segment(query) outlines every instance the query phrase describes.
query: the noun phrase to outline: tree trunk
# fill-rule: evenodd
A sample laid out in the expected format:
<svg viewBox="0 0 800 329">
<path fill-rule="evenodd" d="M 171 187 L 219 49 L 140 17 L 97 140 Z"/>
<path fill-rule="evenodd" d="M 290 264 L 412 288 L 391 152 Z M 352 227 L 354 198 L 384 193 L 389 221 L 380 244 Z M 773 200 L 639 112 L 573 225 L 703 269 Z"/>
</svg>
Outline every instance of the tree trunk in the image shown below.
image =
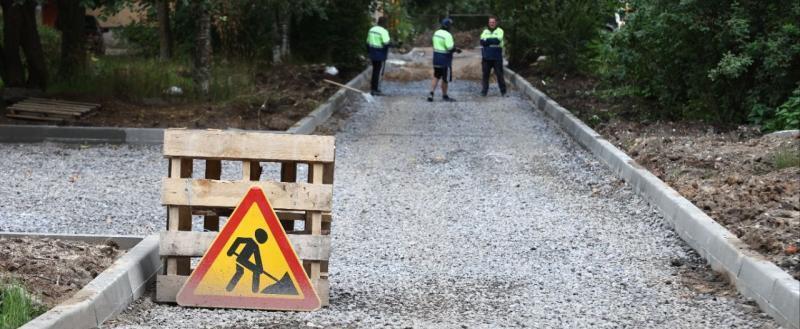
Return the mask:
<svg viewBox="0 0 800 329">
<path fill-rule="evenodd" d="M 20 54 L 19 50 L 21 42 L 23 19 L 23 13 L 22 6 L 16 5 L 14 0 L 0 0 L 3 11 L 3 44 L 4 74 L 3 79 L 6 87 L 25 87 L 25 71 Z"/>
<path fill-rule="evenodd" d="M 273 21 L 272 35 L 273 51 L 273 63 L 277 64 L 281 63 L 282 58 L 281 53 L 281 47 L 278 41 L 281 37 L 280 28 L 281 24 L 279 23 L 281 20 L 281 12 L 279 7 L 276 7 L 275 14 Z"/>
<path fill-rule="evenodd" d="M 210 31 L 210 12 L 208 6 L 201 1 L 195 1 L 193 5 L 196 19 L 197 17 L 197 26 L 194 56 L 193 79 L 200 92 L 205 96 L 209 95 L 210 88 L 211 68 L 211 57 L 212 53 Z"/>
<path fill-rule="evenodd" d="M 163 62 L 171 59 L 173 51 L 173 41 L 170 22 L 170 15 L 169 0 L 157 0 L 156 5 L 157 15 L 159 28 L 160 48 L 160 58 Z"/>
<path fill-rule="evenodd" d="M 45 59 L 37 26 L 36 17 L 36 10 L 37 2 L 28 0 L 22 4 L 23 12 L 23 20 L 21 44 L 27 65 L 28 71 L 27 87 L 45 90 L 47 85 L 47 71 Z"/>
<path fill-rule="evenodd" d="M 85 70 L 87 64 L 86 45 L 86 37 L 84 29 L 85 19 L 85 9 L 81 4 L 81 0 L 58 0 L 57 3 L 58 16 L 56 25 L 62 34 L 61 55 L 61 63 L 59 69 L 59 76 L 65 79 L 74 78 L 74 75 Z"/>
<path fill-rule="evenodd" d="M 282 59 L 287 59 L 290 54 L 290 35 L 291 15 L 288 9 L 283 15 L 281 25 L 281 31 L 282 35 L 281 42 L 281 51 L 280 51 Z"/>
</svg>

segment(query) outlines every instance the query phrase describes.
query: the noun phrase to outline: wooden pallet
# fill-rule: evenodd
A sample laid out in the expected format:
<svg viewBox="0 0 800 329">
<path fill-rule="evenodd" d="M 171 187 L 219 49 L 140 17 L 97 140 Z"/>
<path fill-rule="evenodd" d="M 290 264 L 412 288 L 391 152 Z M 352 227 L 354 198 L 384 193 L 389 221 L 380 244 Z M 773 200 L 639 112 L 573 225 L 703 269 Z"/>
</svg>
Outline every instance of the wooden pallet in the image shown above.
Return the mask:
<svg viewBox="0 0 800 329">
<path fill-rule="evenodd" d="M 333 193 L 334 137 L 206 130 L 166 129 L 164 135 L 164 156 L 169 159 L 169 174 L 162 182 L 162 202 L 167 208 L 167 231 L 161 233 L 159 253 L 165 261 L 163 274 L 157 276 L 156 302 L 175 302 L 177 294 L 191 273 L 191 258 L 203 256 L 220 229 L 220 216 L 228 217 L 251 186 L 258 185 L 263 189 L 288 234 L 292 245 L 317 291 L 323 306 L 329 304 L 328 262 L 330 254 L 330 228 Z M 234 161 L 242 164 L 242 177 L 238 180 L 222 180 L 222 161 Z M 280 163 L 280 179 L 271 180 L 262 178 L 262 163 Z M 196 160 L 205 162 L 204 178 L 193 178 L 193 165 Z M 203 232 L 192 231 L 192 215 L 204 217 Z M 298 182 L 297 167 L 304 164 L 308 165 L 308 182 Z M 304 230 L 294 230 L 297 221 L 304 221 Z"/>
<path fill-rule="evenodd" d="M 10 118 L 29 120 L 50 121 L 61 122 L 67 120 L 75 120 L 80 118 L 99 108 L 101 104 L 86 103 L 58 100 L 38 98 L 27 98 L 8 107 L 6 116 Z"/>
</svg>

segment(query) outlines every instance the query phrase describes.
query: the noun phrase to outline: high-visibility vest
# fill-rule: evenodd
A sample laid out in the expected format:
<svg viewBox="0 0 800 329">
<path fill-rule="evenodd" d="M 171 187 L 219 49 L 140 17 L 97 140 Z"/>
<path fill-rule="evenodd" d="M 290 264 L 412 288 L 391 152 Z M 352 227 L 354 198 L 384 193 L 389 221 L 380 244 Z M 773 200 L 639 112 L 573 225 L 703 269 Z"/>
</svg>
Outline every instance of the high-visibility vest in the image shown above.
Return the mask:
<svg viewBox="0 0 800 329">
<path fill-rule="evenodd" d="M 486 29 L 482 32 L 481 37 L 482 53 L 483 59 L 488 60 L 502 60 L 504 44 L 504 31 L 498 27 L 493 30 Z"/>
<path fill-rule="evenodd" d="M 367 38 L 367 43 L 369 51 L 370 59 L 374 61 L 382 61 L 386 60 L 388 53 L 388 46 L 390 42 L 390 38 L 389 33 L 386 29 L 380 26 L 374 26 L 369 30 Z"/>
<path fill-rule="evenodd" d="M 438 29 L 433 35 L 432 40 L 434 53 L 433 60 L 434 67 L 439 67 L 450 66 L 452 62 L 452 54 L 454 47 L 454 40 L 452 34 L 443 29 Z"/>
</svg>

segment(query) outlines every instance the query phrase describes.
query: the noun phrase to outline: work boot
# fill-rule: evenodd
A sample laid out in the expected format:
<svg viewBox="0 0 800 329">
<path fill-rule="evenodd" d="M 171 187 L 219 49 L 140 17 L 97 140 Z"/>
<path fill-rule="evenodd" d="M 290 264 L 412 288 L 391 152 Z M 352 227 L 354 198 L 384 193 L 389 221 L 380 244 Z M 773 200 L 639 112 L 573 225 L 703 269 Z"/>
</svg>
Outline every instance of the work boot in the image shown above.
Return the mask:
<svg viewBox="0 0 800 329">
<path fill-rule="evenodd" d="M 427 101 L 429 102 L 433 102 L 434 98 L 434 92 L 430 92 L 429 96 L 427 97 Z"/>
<path fill-rule="evenodd" d="M 381 92 L 383 91 L 377 90 L 373 90 L 372 92 L 371 90 L 371 95 L 374 96 L 382 96 L 385 95 Z"/>
<path fill-rule="evenodd" d="M 452 98 L 447 95 L 443 95 L 442 97 L 443 101 L 448 102 L 455 102 L 456 100 Z"/>
<path fill-rule="evenodd" d="M 487 95 L 487 91 L 483 91 L 479 94 L 483 97 L 486 97 Z"/>
<path fill-rule="evenodd" d="M 501 91 L 501 97 L 505 97 L 506 95 L 506 91 Z"/>
</svg>

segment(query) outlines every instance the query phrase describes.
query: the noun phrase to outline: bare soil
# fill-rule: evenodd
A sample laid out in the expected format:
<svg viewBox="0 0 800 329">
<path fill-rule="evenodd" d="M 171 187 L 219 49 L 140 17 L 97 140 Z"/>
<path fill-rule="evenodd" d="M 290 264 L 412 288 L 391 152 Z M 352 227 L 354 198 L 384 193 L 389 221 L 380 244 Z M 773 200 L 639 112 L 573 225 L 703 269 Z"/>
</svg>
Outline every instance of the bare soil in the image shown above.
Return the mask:
<svg viewBox="0 0 800 329">
<path fill-rule="evenodd" d="M 335 77 L 324 74 L 324 65 L 284 66 L 273 66 L 269 71 L 256 73 L 257 94 L 243 95 L 225 103 L 193 102 L 163 98 L 139 100 L 127 100 L 116 98 L 101 98 L 91 95 L 55 95 L 53 98 L 102 104 L 102 108 L 81 119 L 63 124 L 73 126 L 91 126 L 157 128 L 179 127 L 224 129 L 229 128 L 267 130 L 285 130 L 304 117 L 337 91 L 338 87 L 322 82 L 323 78 L 345 83 L 359 72 L 344 72 Z M 0 111 L 0 124 L 54 124 L 46 121 L 34 121 L 5 118 L 5 112 Z"/>
<path fill-rule="evenodd" d="M 571 76 L 545 71 L 534 66 L 523 70 L 522 74 L 534 85 L 581 118 L 607 139 L 625 151 L 638 162 L 667 183 L 746 243 L 795 277 L 800 280 L 800 170 L 797 164 L 800 160 L 800 135 L 764 135 L 754 126 L 722 127 L 702 122 L 679 122 L 649 121 L 642 113 L 648 110 L 648 104 L 634 100 L 614 101 L 596 96 L 595 91 L 601 88 L 598 80 L 584 76 Z"/>
<path fill-rule="evenodd" d="M 26 238 L 0 238 L 0 278 L 21 282 L 31 294 L 38 297 L 44 305 L 50 308 L 69 298 L 111 265 L 123 252 L 119 250 L 117 245 L 112 242 L 102 245 L 93 245 L 78 241 Z"/>
</svg>

